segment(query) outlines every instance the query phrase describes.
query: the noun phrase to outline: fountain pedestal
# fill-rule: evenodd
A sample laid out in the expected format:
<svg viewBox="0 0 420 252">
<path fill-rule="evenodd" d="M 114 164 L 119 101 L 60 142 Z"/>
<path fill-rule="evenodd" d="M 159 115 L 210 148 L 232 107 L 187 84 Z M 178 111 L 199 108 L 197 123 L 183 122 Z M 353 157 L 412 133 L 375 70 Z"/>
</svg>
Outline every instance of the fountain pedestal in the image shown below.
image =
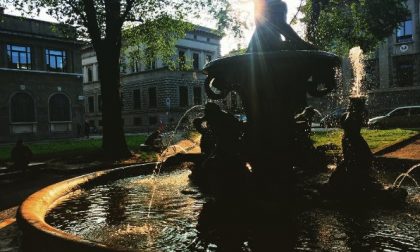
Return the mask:
<svg viewBox="0 0 420 252">
<path fill-rule="evenodd" d="M 329 53 L 318 51 L 299 51 L 284 50 L 280 51 L 253 53 L 219 59 L 210 63 L 204 68 L 204 72 L 208 77 L 205 84 L 207 94 L 210 99 L 223 99 L 231 91 L 236 91 L 241 97 L 247 117 L 247 123 L 242 140 L 242 144 L 240 152 L 241 159 L 251 164 L 259 188 L 268 187 L 267 191 L 273 191 L 277 192 L 287 190 L 292 183 L 291 176 L 295 160 L 299 158 L 293 147 L 297 138 L 297 128 L 294 116 L 306 106 L 306 98 L 308 94 L 315 96 L 322 96 L 330 92 L 336 87 L 335 74 L 340 62 L 338 57 Z"/>
</svg>

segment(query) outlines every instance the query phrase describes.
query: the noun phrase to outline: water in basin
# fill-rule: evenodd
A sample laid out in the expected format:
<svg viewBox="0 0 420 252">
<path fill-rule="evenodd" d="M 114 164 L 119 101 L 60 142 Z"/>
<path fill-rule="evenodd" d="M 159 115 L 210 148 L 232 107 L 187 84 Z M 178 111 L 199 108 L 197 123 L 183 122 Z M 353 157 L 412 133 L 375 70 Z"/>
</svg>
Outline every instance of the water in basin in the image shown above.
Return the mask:
<svg viewBox="0 0 420 252">
<path fill-rule="evenodd" d="M 160 175 L 159 177 L 143 176 L 121 179 L 108 184 L 80 190 L 60 200 L 52 209 L 46 219 L 47 223 L 62 230 L 79 236 L 85 239 L 94 241 L 114 247 L 136 249 L 140 251 L 217 251 L 230 242 L 222 239 L 232 239 L 229 234 L 216 234 L 217 230 L 207 232 L 205 240 L 200 225 L 200 215 L 208 199 L 202 196 L 190 183 L 188 178 L 189 170 L 179 170 L 172 173 Z M 341 210 L 323 207 L 300 211 L 297 216 L 296 239 L 294 249 L 298 251 L 420 251 L 420 193 L 418 189 L 410 188 L 409 205 L 401 209 L 373 209 L 357 211 Z M 261 251 L 253 248 L 253 232 L 243 232 L 245 218 L 235 232 L 250 236 L 241 238 L 236 248 L 241 251 Z M 154 185 L 157 189 L 153 195 L 153 205 L 149 206 Z M 208 239 L 208 234 L 214 235 L 217 239 Z M 278 244 L 278 251 L 281 251 L 282 244 Z M 231 249 L 223 251 L 234 251 Z"/>
</svg>

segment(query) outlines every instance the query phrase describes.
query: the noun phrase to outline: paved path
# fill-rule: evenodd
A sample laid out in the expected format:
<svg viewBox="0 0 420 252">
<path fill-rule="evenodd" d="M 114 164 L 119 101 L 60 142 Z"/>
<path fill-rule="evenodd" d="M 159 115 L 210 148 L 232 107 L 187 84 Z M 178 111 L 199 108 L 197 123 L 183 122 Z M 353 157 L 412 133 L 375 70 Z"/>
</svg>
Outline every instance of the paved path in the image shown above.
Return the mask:
<svg viewBox="0 0 420 252">
<path fill-rule="evenodd" d="M 394 151 L 384 154 L 383 157 L 392 158 L 404 159 L 413 160 L 418 160 L 420 164 L 420 140 L 419 136 L 415 141 L 408 144 Z"/>
</svg>

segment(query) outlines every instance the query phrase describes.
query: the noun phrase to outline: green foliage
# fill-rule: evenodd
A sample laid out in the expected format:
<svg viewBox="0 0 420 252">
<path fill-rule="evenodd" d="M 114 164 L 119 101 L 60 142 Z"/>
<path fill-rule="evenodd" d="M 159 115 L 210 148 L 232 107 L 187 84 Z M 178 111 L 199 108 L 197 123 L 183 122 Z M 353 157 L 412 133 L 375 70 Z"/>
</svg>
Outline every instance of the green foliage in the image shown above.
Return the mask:
<svg viewBox="0 0 420 252">
<path fill-rule="evenodd" d="M 194 29 L 194 25 L 189 23 L 174 19 L 166 15 L 153 20 L 147 21 L 142 25 L 132 24 L 126 27 L 123 32 L 123 39 L 124 43 L 123 48 L 123 53 L 129 60 L 128 64 L 133 65 L 137 61 L 145 65 L 150 63 L 157 58 L 162 59 L 169 69 L 175 69 L 178 65 L 178 59 L 173 57 L 175 53 L 175 45 L 178 39 L 185 37 L 186 32 Z"/>
<path fill-rule="evenodd" d="M 247 48 L 238 48 L 240 49 L 236 49 L 229 52 L 227 56 L 232 56 L 245 54 L 247 52 Z"/>
<path fill-rule="evenodd" d="M 307 28 L 307 39 L 322 49 L 335 52 L 341 55 L 347 55 L 350 48 L 356 46 L 360 46 L 365 52 L 371 51 L 385 38 L 392 34 L 393 30 L 398 27 L 399 23 L 405 21 L 409 16 L 409 12 L 406 6 L 406 0 L 312 0 L 308 0 L 302 9 L 305 16 L 302 20 Z"/>
<path fill-rule="evenodd" d="M 141 41 L 156 56 L 167 56 L 167 46 L 193 28 L 191 24 L 181 21 L 192 20 L 205 16 L 217 26 L 218 32 L 222 34 L 229 29 L 240 36 L 242 24 L 235 16 L 229 0 L 114 0 L 110 1 L 96 0 L 0 0 L 0 5 L 11 5 L 20 12 L 33 16 L 38 16 L 42 10 L 46 10 L 48 14 L 55 18 L 61 23 L 70 25 L 78 29 L 79 37 L 92 40 L 96 37 L 104 39 L 114 33 L 113 29 L 138 27 L 134 29 L 126 29 L 125 36 L 128 43 L 133 41 L 135 46 Z M 94 31 L 91 26 L 97 26 L 98 30 Z"/>
</svg>

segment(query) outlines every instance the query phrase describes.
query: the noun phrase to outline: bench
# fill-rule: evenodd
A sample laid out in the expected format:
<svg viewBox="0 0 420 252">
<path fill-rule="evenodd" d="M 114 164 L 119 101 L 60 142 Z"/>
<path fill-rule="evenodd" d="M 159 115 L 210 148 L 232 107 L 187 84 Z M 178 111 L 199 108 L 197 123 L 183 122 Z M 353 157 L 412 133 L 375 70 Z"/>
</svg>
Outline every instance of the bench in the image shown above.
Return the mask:
<svg viewBox="0 0 420 252">
<path fill-rule="evenodd" d="M 12 177 L 16 177 L 20 175 L 26 171 L 22 170 L 19 170 L 15 169 L 12 167 L 0 167 L 0 179 L 7 179 Z M 37 171 L 46 166 L 46 163 L 39 162 L 36 162 L 28 164 L 28 169 L 27 167 L 26 172 L 30 172 Z"/>
</svg>

